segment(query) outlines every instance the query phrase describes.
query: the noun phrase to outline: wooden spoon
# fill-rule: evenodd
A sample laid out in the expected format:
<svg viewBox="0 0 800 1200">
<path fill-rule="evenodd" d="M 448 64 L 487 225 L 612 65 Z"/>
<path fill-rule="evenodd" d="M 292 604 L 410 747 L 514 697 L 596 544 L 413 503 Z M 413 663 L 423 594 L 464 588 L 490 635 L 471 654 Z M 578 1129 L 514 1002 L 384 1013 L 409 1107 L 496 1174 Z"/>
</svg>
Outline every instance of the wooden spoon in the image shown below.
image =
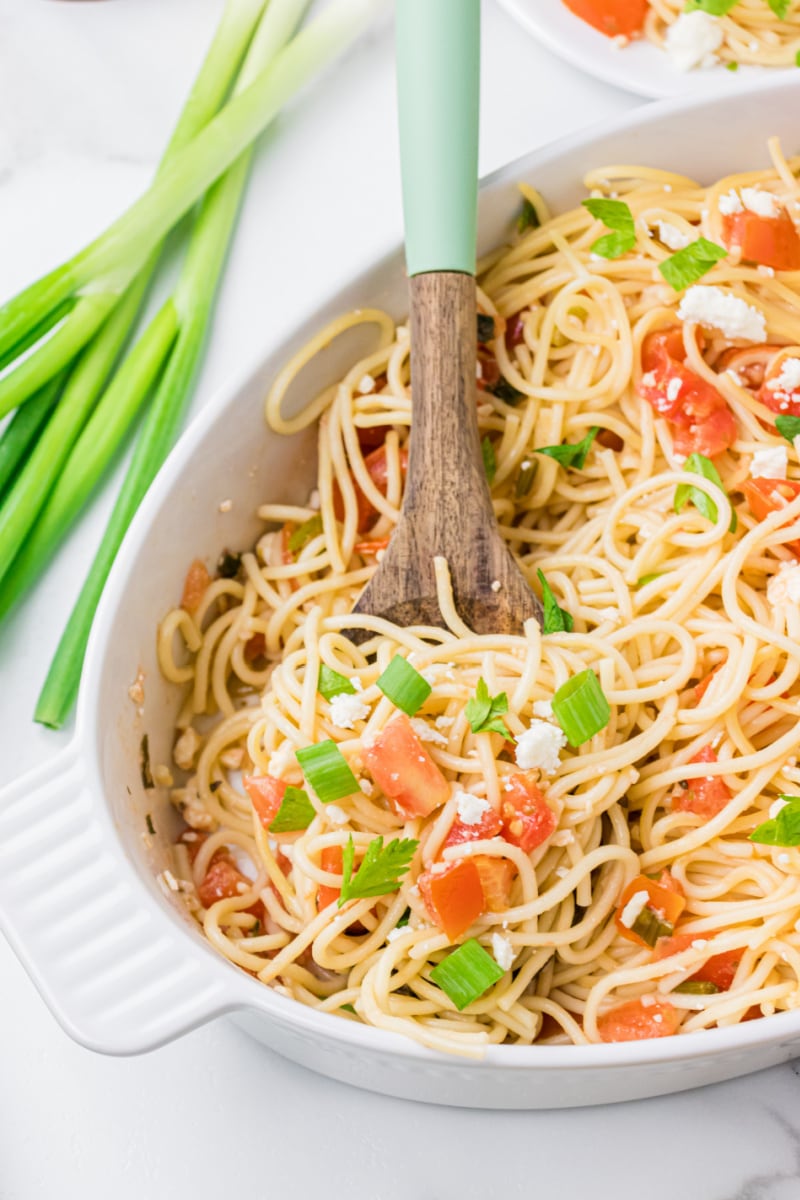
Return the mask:
<svg viewBox="0 0 800 1200">
<path fill-rule="evenodd" d="M 382 560 L 353 611 L 381 616 L 399 625 L 445 625 L 437 598 L 434 557 L 443 557 L 448 565 L 456 610 L 466 625 L 477 633 L 519 633 L 530 616 L 541 620 L 541 606 L 499 534 L 483 463 L 477 422 L 476 372 L 477 354 L 475 265 L 476 261 L 480 0 L 397 0 L 398 88 L 407 262 L 409 277 L 413 423 L 410 438 L 408 473 L 401 516 Z M 352 631 L 357 641 L 369 636 L 365 631 Z"/>
</svg>

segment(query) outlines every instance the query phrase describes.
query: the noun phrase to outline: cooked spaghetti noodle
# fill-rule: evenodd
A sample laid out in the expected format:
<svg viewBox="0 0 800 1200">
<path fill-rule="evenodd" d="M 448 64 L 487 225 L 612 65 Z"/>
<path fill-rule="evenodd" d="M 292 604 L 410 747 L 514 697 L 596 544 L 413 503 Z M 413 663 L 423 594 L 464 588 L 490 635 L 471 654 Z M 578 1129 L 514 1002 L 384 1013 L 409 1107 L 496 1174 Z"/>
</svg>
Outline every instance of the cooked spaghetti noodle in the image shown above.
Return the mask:
<svg viewBox="0 0 800 1200">
<path fill-rule="evenodd" d="M 349 314 L 322 331 L 279 377 L 266 403 L 269 425 L 281 432 L 320 416 L 318 488 L 305 507 L 266 504 L 259 513 L 268 528 L 254 548 L 212 581 L 198 563 L 190 570 L 183 602 L 162 623 L 157 644 L 163 673 L 185 689 L 174 758 L 190 777 L 172 796 L 189 826 L 176 849 L 175 874 L 210 942 L 228 960 L 302 1004 L 410 1037 L 434 1049 L 478 1056 L 488 1043 L 596 1042 L 723 1027 L 800 1003 L 800 852 L 791 846 L 754 843 L 749 836 L 800 791 L 800 469 L 797 449 L 775 430 L 775 414 L 800 409 L 800 273 L 744 261 L 746 199 L 766 195 L 794 231 L 800 160 L 785 161 L 773 144 L 774 167 L 703 186 L 667 171 L 618 165 L 591 172 L 586 182 L 593 197 L 615 199 L 634 219 L 633 245 L 612 259 L 592 251 L 605 228 L 582 206 L 551 218 L 540 195 L 524 186 L 526 229 L 482 264 L 478 302 L 485 316 L 478 368 L 478 423 L 494 469 L 491 489 L 500 529 L 536 589 L 541 573 L 573 627 L 545 633 L 531 622 L 520 637 L 472 635 L 453 611 L 445 562 L 436 564 L 445 629 L 401 628 L 350 612 L 398 518 L 411 413 L 408 331 L 373 310 Z M 377 682 L 395 657 L 405 657 L 432 689 L 408 726 L 426 778 L 446 781 L 442 800 L 424 814 L 394 787 L 407 765 L 389 755 L 386 730 L 407 722 Z M 294 423 L 281 417 L 283 392 L 315 350 L 359 320 L 377 326 L 379 347 Z M 378 836 L 418 842 L 408 869 L 386 893 L 337 903 L 351 837 L 356 865 Z M 591 668 L 611 708 L 607 725 L 577 747 L 567 746 L 551 705 L 563 684 Z M 465 939 L 479 943 L 500 976 L 461 1010 L 430 974 Z M 433 891 L 437 879 L 469 859 L 480 866 L 484 894 L 479 915 L 455 935 Z M 359 781 L 351 795 L 324 804 L 304 775 L 295 751 L 332 741 Z M 305 791 L 314 812 L 304 831 L 272 834 L 250 797 L 288 785 Z M 729 250 L 688 293 L 673 290 L 658 267 L 700 236 Z M 474 731 L 469 707 L 481 679 L 490 697 L 508 697 L 500 731 Z M 598 428 L 582 467 L 537 451 L 579 441 Z M 322 665 L 347 683 L 345 698 L 325 699 L 319 691 Z M 686 471 L 689 452 L 713 458 L 717 478 Z M 356 624 L 373 635 L 358 647 L 345 634 Z M 766 481 L 756 467 L 769 459 L 779 478 Z M 681 507 L 674 499 L 687 480 L 695 489 Z"/>
</svg>

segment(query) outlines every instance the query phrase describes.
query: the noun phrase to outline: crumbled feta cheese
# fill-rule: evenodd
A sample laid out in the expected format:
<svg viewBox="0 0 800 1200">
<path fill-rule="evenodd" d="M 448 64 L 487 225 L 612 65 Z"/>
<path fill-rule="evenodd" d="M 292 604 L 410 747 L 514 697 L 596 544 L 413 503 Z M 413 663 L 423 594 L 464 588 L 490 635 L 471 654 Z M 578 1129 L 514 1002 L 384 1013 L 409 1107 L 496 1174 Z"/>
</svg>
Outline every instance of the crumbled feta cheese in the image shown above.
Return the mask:
<svg viewBox="0 0 800 1200">
<path fill-rule="evenodd" d="M 362 377 L 357 386 L 357 390 L 359 394 L 364 395 L 371 393 L 374 387 L 375 381 L 371 374 L 367 374 Z"/>
<path fill-rule="evenodd" d="M 241 768 L 244 756 L 244 751 L 242 747 L 231 747 L 220 754 L 220 763 L 232 770 L 238 770 Z"/>
<path fill-rule="evenodd" d="M 659 240 L 671 250 L 676 251 L 683 249 L 690 244 L 691 239 L 685 232 L 668 222 L 660 220 L 657 222 Z"/>
<path fill-rule="evenodd" d="M 447 746 L 447 738 L 430 726 L 423 718 L 412 718 L 410 722 L 413 729 L 420 741 L 433 743 L 438 745 Z"/>
<path fill-rule="evenodd" d="M 692 948 L 696 950 L 700 950 L 704 949 L 707 945 L 707 939 L 694 939 L 691 944 Z"/>
<path fill-rule="evenodd" d="M 753 455 L 750 465 L 750 477 L 754 479 L 760 478 L 786 480 L 787 476 L 788 464 L 788 450 L 786 446 L 779 445 L 757 450 Z"/>
<path fill-rule="evenodd" d="M 620 923 L 627 928 L 632 928 L 642 911 L 649 901 L 649 895 L 647 891 L 643 889 L 634 893 L 620 913 Z"/>
<path fill-rule="evenodd" d="M 567 737 L 560 728 L 540 719 L 535 719 L 530 722 L 530 727 L 519 736 L 516 743 L 516 763 L 523 769 L 539 768 L 547 775 L 554 774 L 560 764 L 560 752 L 567 744 Z"/>
<path fill-rule="evenodd" d="M 650 371 L 642 376 L 642 385 L 649 388 L 657 386 L 657 378 L 654 371 Z"/>
<path fill-rule="evenodd" d="M 724 35 L 718 20 L 704 11 L 698 10 L 690 13 L 682 12 L 674 23 L 668 26 L 665 39 L 666 49 L 675 67 L 681 71 L 687 71 L 699 66 L 706 67 L 716 62 L 715 52 L 722 43 Z"/>
<path fill-rule="evenodd" d="M 435 720 L 435 724 L 437 728 L 442 730 L 451 728 L 455 721 L 455 717 L 444 715 L 440 715 Z"/>
<path fill-rule="evenodd" d="M 362 793 L 370 797 L 374 794 L 374 785 L 370 780 L 361 778 L 359 781 L 359 786 Z"/>
<path fill-rule="evenodd" d="M 349 818 L 346 812 L 340 807 L 334 804 L 329 803 L 325 805 L 325 812 L 330 821 L 334 824 L 338 825 L 342 825 L 346 824 Z"/>
<path fill-rule="evenodd" d="M 551 846 L 563 847 L 572 844 L 575 840 L 573 833 L 569 830 L 560 830 L 551 837 Z"/>
<path fill-rule="evenodd" d="M 772 608 L 788 604 L 800 604 L 800 564 L 792 563 L 781 563 L 777 573 L 770 577 L 767 586 L 767 599 Z"/>
<path fill-rule="evenodd" d="M 784 866 L 788 866 L 791 861 L 790 855 L 784 852 L 777 855 L 777 861 L 779 865 Z"/>
<path fill-rule="evenodd" d="M 715 286 L 696 285 L 689 288 L 682 299 L 678 311 L 679 319 L 717 329 L 730 339 L 743 339 L 749 342 L 765 342 L 767 337 L 765 318 L 761 312 L 738 297 Z"/>
<path fill-rule="evenodd" d="M 479 824 L 484 814 L 491 808 L 491 804 L 486 800 L 465 791 L 459 791 L 455 793 L 457 815 L 460 821 L 468 825 Z"/>
<path fill-rule="evenodd" d="M 555 873 L 557 877 L 562 878 L 567 877 L 569 873 L 569 869 L 563 866 L 560 866 L 556 869 Z"/>
<path fill-rule="evenodd" d="M 778 216 L 781 208 L 779 201 L 771 192 L 752 187 L 752 188 L 741 188 L 741 198 L 745 208 L 759 216 L 769 218 Z"/>
<path fill-rule="evenodd" d="M 492 952 L 497 964 L 502 970 L 506 971 L 510 970 L 516 956 L 514 948 L 509 939 L 494 931 L 491 937 Z"/>
<path fill-rule="evenodd" d="M 170 793 L 170 801 L 179 811 L 188 825 L 194 830 L 209 831 L 216 826 L 216 821 L 205 808 L 199 796 L 196 776 L 193 776 L 183 788 L 173 788 Z"/>
<path fill-rule="evenodd" d="M 270 756 L 267 767 L 267 773 L 277 778 L 282 778 L 285 772 L 293 767 L 297 767 L 297 761 L 295 755 L 295 748 L 293 744 L 287 741 L 275 750 Z"/>
<path fill-rule="evenodd" d="M 661 1013 L 657 1013 L 653 1015 L 653 1022 L 659 1024 L 663 1022 L 663 1017 Z"/>
<path fill-rule="evenodd" d="M 330 699 L 330 714 L 332 723 L 339 728 L 346 729 L 353 729 L 357 721 L 364 720 L 369 716 L 370 709 L 359 696 L 348 693 L 339 693 Z"/>
<path fill-rule="evenodd" d="M 732 381 L 739 386 L 744 386 L 744 380 L 734 368 L 728 368 L 725 372 Z"/>
<path fill-rule="evenodd" d="M 792 356 L 782 360 L 780 374 L 774 379 L 768 382 L 767 386 L 769 390 L 779 391 L 790 393 L 800 390 L 800 359 Z"/>
<path fill-rule="evenodd" d="M 200 737 L 192 726 L 188 726 L 177 740 L 173 750 L 173 760 L 181 770 L 190 770 L 194 765 L 196 755 L 201 743 Z"/>
<path fill-rule="evenodd" d="M 759 264 L 757 267 L 758 273 L 765 276 L 770 278 L 775 276 L 775 270 L 773 267 L 762 264 Z"/>
<path fill-rule="evenodd" d="M 718 205 L 720 214 L 725 216 L 732 215 L 743 212 L 744 208 L 742 201 L 738 193 L 734 188 L 719 198 Z"/>
<path fill-rule="evenodd" d="M 402 926 L 396 927 L 388 932 L 386 936 L 386 940 L 388 943 L 392 943 L 409 932 L 409 927 L 406 925 Z"/>
<path fill-rule="evenodd" d="M 535 717 L 547 720 L 552 719 L 553 715 L 552 700 L 534 701 L 532 712 Z"/>
<path fill-rule="evenodd" d="M 674 402 L 678 397 L 683 385 L 683 381 L 678 375 L 669 380 L 666 391 L 667 398 L 670 402 Z"/>
<path fill-rule="evenodd" d="M 609 620 L 615 622 L 619 622 L 621 618 L 619 610 L 615 607 L 609 606 L 598 611 L 598 616 L 604 620 Z"/>
</svg>

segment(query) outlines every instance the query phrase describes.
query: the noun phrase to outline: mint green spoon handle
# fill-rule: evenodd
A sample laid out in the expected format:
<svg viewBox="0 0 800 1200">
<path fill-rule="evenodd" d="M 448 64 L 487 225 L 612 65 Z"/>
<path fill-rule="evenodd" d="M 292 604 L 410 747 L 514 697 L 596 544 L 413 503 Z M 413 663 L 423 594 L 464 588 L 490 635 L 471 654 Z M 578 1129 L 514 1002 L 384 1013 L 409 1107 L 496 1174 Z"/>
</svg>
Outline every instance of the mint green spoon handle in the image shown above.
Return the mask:
<svg viewBox="0 0 800 1200">
<path fill-rule="evenodd" d="M 399 125 L 408 275 L 434 271 L 452 271 L 474 274 L 476 259 L 478 144 L 480 0 L 396 0 Z"/>
</svg>

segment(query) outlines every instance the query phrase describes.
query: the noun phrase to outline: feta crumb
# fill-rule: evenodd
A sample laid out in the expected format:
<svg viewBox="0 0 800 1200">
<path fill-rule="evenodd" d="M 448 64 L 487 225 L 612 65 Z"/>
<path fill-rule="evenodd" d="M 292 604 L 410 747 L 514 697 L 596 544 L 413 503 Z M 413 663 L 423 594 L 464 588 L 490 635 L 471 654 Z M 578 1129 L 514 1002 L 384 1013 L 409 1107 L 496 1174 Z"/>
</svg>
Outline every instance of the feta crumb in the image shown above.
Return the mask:
<svg viewBox="0 0 800 1200">
<path fill-rule="evenodd" d="M 653 1015 L 653 1019 L 654 1023 L 658 1023 L 659 1024 L 663 1022 L 663 1017 L 661 1013 L 657 1013 Z"/>
<path fill-rule="evenodd" d="M 773 218 L 779 215 L 781 206 L 776 197 L 770 192 L 754 187 L 741 189 L 741 198 L 745 208 L 759 216 L 767 218 Z"/>
<path fill-rule="evenodd" d="M 659 240 L 670 249 L 674 251 L 680 250 L 689 245 L 692 239 L 683 231 L 670 223 L 665 221 L 659 220 L 657 223 Z"/>
<path fill-rule="evenodd" d="M 516 763 L 523 769 L 539 768 L 547 775 L 554 774 L 560 764 L 560 751 L 567 745 L 567 738 L 561 729 L 541 719 L 533 719 L 528 730 L 524 731 L 516 740 Z"/>
<path fill-rule="evenodd" d="M 177 740 L 173 750 L 173 758 L 176 765 L 183 770 L 192 770 L 201 741 L 199 736 L 192 726 L 188 726 Z"/>
<path fill-rule="evenodd" d="M 800 359 L 793 357 L 787 357 L 781 364 L 781 369 L 779 375 L 767 384 L 769 390 L 791 393 L 800 389 Z"/>
<path fill-rule="evenodd" d="M 683 381 L 678 375 L 669 380 L 666 391 L 667 399 L 673 403 L 678 397 L 681 391 L 683 385 Z"/>
<path fill-rule="evenodd" d="M 366 373 L 361 379 L 357 385 L 357 392 L 363 396 L 372 392 L 374 387 L 375 381 L 371 374 Z"/>
<path fill-rule="evenodd" d="M 370 797 L 374 794 L 374 785 L 370 780 L 364 779 L 359 779 L 359 786 L 362 793 Z"/>
<path fill-rule="evenodd" d="M 556 876 L 560 878 L 565 878 L 569 873 L 569 869 L 563 866 L 559 866 L 555 872 Z"/>
<path fill-rule="evenodd" d="M 532 710 L 535 717 L 547 720 L 552 719 L 553 715 L 552 700 L 534 701 Z"/>
<path fill-rule="evenodd" d="M 427 742 L 443 746 L 447 746 L 447 738 L 430 726 L 423 718 L 411 718 L 410 724 L 420 741 Z"/>
<path fill-rule="evenodd" d="M 760 311 L 740 298 L 715 286 L 694 285 L 688 289 L 682 299 L 677 313 L 680 319 L 717 329 L 730 339 L 743 339 L 752 343 L 765 342 L 767 337 L 765 318 Z"/>
<path fill-rule="evenodd" d="M 757 267 L 758 273 L 767 277 L 774 277 L 775 273 L 775 269 L 773 267 L 764 265 L 765 264 L 759 264 Z"/>
<path fill-rule="evenodd" d="M 194 830 L 209 831 L 215 827 L 216 823 L 213 817 L 204 807 L 198 793 L 196 776 L 192 776 L 184 788 L 173 788 L 170 793 L 170 801 L 179 811 L 188 825 Z"/>
<path fill-rule="evenodd" d="M 725 372 L 734 383 L 741 387 L 744 386 L 744 381 L 740 374 L 733 368 L 728 368 Z"/>
<path fill-rule="evenodd" d="M 674 66 L 681 71 L 688 71 L 699 66 L 704 67 L 712 65 L 716 60 L 715 52 L 719 49 L 724 37 L 723 31 L 717 19 L 703 11 L 699 10 L 690 13 L 682 12 L 676 21 L 667 28 L 665 46 Z"/>
<path fill-rule="evenodd" d="M 409 927 L 406 925 L 402 926 L 396 927 L 389 931 L 386 936 L 386 942 L 391 943 L 410 932 Z"/>
<path fill-rule="evenodd" d="M 647 891 L 643 889 L 634 893 L 625 906 L 620 914 L 620 923 L 627 928 L 632 928 L 642 911 L 649 901 L 649 895 Z"/>
<path fill-rule="evenodd" d="M 370 709 L 359 696 L 348 693 L 339 693 L 330 699 L 330 715 L 332 723 L 338 728 L 347 729 L 353 729 L 357 721 L 364 720 L 370 715 Z"/>
<path fill-rule="evenodd" d="M 325 812 L 329 819 L 333 824 L 340 825 L 346 824 L 349 818 L 346 812 L 340 807 L 334 804 L 329 803 L 325 805 Z"/>
<path fill-rule="evenodd" d="M 552 846 L 563 847 L 572 844 L 575 840 L 573 833 L 568 829 L 566 830 L 560 830 L 552 836 L 550 843 Z"/>
<path fill-rule="evenodd" d="M 700 950 L 704 949 L 707 945 L 707 940 L 702 938 L 693 940 L 691 944 L 692 948 L 696 950 Z"/>
<path fill-rule="evenodd" d="M 293 744 L 289 742 L 285 742 L 272 753 L 268 762 L 267 773 L 277 778 L 282 778 L 284 774 L 289 768 L 297 766 L 297 761 L 295 755 L 295 748 Z"/>
<path fill-rule="evenodd" d="M 616 607 L 611 606 L 598 610 L 598 616 L 605 620 L 609 620 L 615 622 L 619 622 L 621 619 L 621 615 L 619 611 Z"/>
<path fill-rule="evenodd" d="M 767 586 L 767 600 L 772 607 L 790 604 L 800 604 L 800 563 L 780 563 L 777 574 L 770 577 Z"/>
<path fill-rule="evenodd" d="M 788 450 L 787 446 L 777 445 L 758 450 L 753 454 L 749 469 L 751 479 L 761 478 L 786 480 L 788 467 Z"/>
<path fill-rule="evenodd" d="M 718 207 L 720 214 L 724 216 L 733 215 L 744 211 L 744 207 L 741 199 L 736 189 L 732 189 L 720 197 L 718 203 Z"/>
<path fill-rule="evenodd" d="M 791 860 L 790 855 L 784 852 L 777 855 L 777 861 L 779 865 L 786 866 L 790 864 Z"/>
<path fill-rule="evenodd" d="M 752 39 L 748 45 L 748 49 L 753 53 L 757 53 L 760 48 L 760 42 L 756 39 Z"/>
<path fill-rule="evenodd" d="M 310 494 L 308 500 L 308 507 L 314 511 L 319 511 L 321 506 L 320 495 L 319 489 L 314 488 Z"/>
<path fill-rule="evenodd" d="M 494 931 L 491 937 L 492 952 L 498 966 L 504 971 L 510 970 L 516 956 L 514 948 L 509 939 Z"/>
<path fill-rule="evenodd" d="M 457 815 L 460 821 L 468 825 L 474 825 L 479 824 L 483 816 L 491 807 L 489 801 L 465 791 L 459 791 L 455 793 Z"/>
<path fill-rule="evenodd" d="M 244 756 L 244 751 L 242 747 L 231 747 L 220 754 L 220 763 L 232 770 L 238 770 L 241 768 Z"/>
<path fill-rule="evenodd" d="M 128 688 L 128 696 L 135 705 L 140 706 L 144 704 L 145 697 L 144 686 L 145 675 L 141 667 L 140 667 L 134 680 Z"/>
<path fill-rule="evenodd" d="M 642 376 L 641 382 L 643 386 L 650 388 L 657 386 L 657 378 L 654 371 L 650 371 Z"/>
<path fill-rule="evenodd" d="M 451 728 L 455 721 L 455 717 L 444 715 L 440 715 L 435 720 L 435 724 L 438 729 L 447 729 Z"/>
</svg>

